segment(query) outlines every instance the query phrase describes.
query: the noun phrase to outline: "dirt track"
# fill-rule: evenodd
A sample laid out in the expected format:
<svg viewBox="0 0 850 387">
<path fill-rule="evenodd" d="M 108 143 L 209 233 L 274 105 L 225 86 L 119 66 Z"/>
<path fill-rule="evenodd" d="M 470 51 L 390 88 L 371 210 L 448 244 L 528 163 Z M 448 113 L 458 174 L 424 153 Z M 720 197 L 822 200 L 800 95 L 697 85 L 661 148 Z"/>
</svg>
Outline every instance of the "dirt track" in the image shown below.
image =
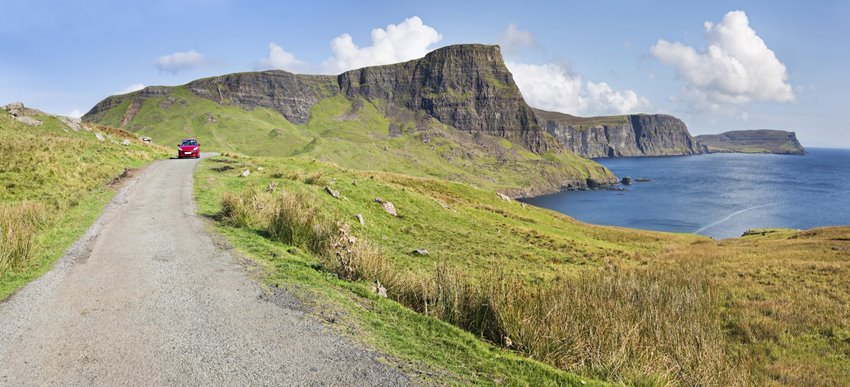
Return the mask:
<svg viewBox="0 0 850 387">
<path fill-rule="evenodd" d="M 407 385 L 405 375 L 377 360 L 380 356 L 334 334 L 328 328 L 281 303 L 266 302 L 263 291 L 228 252 L 216 246 L 195 211 L 192 192 L 192 174 L 198 160 L 166 160 L 152 164 L 130 180 L 88 232 L 49 273 L 29 285 L 0 306 L 0 385 L 175 385 L 267 384 L 282 385 Z"/>
</svg>

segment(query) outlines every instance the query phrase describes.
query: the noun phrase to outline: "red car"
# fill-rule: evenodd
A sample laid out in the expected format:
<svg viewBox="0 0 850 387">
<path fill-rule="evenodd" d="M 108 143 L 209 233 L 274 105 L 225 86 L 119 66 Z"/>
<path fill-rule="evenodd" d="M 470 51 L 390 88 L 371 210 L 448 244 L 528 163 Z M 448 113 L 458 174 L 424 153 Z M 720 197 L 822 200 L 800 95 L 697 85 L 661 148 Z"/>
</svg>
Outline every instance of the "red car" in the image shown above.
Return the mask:
<svg viewBox="0 0 850 387">
<path fill-rule="evenodd" d="M 178 146 L 178 158 L 200 158 L 200 145 L 196 139 L 191 138 L 189 139 L 183 139 Z"/>
</svg>

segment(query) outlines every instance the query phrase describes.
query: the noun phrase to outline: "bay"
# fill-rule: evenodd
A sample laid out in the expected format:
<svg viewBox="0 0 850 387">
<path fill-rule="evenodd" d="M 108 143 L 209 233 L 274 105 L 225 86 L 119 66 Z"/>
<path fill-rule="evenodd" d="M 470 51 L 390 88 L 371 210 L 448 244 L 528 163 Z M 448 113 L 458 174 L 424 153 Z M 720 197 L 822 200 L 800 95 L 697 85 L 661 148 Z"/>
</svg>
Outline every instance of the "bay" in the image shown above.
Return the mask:
<svg viewBox="0 0 850 387">
<path fill-rule="evenodd" d="M 715 238 L 738 237 L 747 230 L 757 228 L 788 228 L 803 229 L 834 225 L 850 225 L 850 149 L 811 148 L 806 156 L 759 154 L 716 154 L 676 157 L 648 157 L 601 159 L 596 160 L 610 169 L 619 177 L 644 178 L 652 181 L 623 186 L 624 190 L 568 191 L 524 200 L 530 204 L 555 210 L 589 223 L 674 232 L 703 234 Z"/>
</svg>

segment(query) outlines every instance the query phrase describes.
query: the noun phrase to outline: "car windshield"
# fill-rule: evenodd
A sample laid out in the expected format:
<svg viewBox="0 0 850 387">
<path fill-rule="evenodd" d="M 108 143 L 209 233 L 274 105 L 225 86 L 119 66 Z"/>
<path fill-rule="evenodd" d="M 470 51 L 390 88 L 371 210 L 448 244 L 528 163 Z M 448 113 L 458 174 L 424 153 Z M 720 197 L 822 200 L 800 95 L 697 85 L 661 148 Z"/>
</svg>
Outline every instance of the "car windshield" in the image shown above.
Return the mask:
<svg viewBox="0 0 850 387">
<path fill-rule="evenodd" d="M 193 146 L 197 145 L 197 141 L 195 140 L 184 140 L 181 142 L 181 146 Z"/>
</svg>

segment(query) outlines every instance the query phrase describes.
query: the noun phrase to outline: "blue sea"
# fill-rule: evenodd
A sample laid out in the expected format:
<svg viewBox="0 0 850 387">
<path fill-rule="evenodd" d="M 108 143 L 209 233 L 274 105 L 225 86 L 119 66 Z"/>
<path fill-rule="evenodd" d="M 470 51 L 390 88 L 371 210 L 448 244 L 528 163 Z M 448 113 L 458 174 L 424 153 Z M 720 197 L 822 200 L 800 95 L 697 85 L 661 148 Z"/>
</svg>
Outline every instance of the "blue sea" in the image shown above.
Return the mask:
<svg viewBox="0 0 850 387">
<path fill-rule="evenodd" d="M 528 203 L 558 211 L 585 222 L 662 231 L 700 234 L 719 239 L 739 236 L 749 229 L 770 227 L 803 229 L 833 225 L 850 225 L 850 150 L 812 148 L 806 156 L 774 155 L 721 154 L 675 157 L 655 157 L 596 159 L 619 177 L 646 178 L 652 181 L 622 186 L 623 191 L 605 190 L 563 192 L 524 200 Z"/>
</svg>

